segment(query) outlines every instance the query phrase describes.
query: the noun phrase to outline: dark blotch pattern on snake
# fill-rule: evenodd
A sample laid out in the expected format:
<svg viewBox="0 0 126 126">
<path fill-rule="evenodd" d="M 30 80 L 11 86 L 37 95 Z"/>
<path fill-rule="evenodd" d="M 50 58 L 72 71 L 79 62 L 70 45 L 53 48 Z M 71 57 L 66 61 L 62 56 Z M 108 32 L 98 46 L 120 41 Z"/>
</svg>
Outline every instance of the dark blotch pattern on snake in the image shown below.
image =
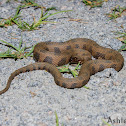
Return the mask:
<svg viewBox="0 0 126 126">
<path fill-rule="evenodd" d="M 6 86 L 0 93 L 1 94 L 5 93 L 9 88 L 12 80 L 14 79 L 14 77 L 21 73 L 27 72 L 35 70 L 46 70 L 51 73 L 54 77 L 55 83 L 60 86 L 66 88 L 71 88 L 71 89 L 75 88 L 79 88 L 85 85 L 89 80 L 91 75 L 103 70 L 106 68 L 113 68 L 117 71 L 121 70 L 123 66 L 124 62 L 122 55 L 118 52 L 112 49 L 102 47 L 92 40 L 84 38 L 77 38 L 64 42 L 60 43 L 54 42 L 43 42 L 39 43 L 35 46 L 33 54 L 34 58 L 37 62 L 26 66 L 19 69 L 13 72 L 9 78 Z M 58 66 L 63 65 L 68 63 L 72 58 L 80 60 L 83 63 L 79 73 L 78 77 L 72 78 L 64 78 L 57 68 L 55 67 Z M 97 59 L 95 60 L 91 60 L 91 55 Z"/>
</svg>

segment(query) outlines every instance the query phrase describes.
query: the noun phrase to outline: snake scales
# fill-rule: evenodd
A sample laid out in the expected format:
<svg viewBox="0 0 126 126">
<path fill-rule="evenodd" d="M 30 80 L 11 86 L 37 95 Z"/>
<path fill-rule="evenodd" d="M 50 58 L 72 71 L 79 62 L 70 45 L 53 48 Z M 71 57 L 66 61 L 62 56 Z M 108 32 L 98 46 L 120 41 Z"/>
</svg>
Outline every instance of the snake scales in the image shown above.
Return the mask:
<svg viewBox="0 0 126 126">
<path fill-rule="evenodd" d="M 105 48 L 99 45 L 94 41 L 89 39 L 83 38 L 77 38 L 64 42 L 60 43 L 54 42 L 43 42 L 39 43 L 35 46 L 33 54 L 34 58 L 37 62 L 26 66 L 19 69 L 13 72 L 9 78 L 6 86 L 0 93 L 1 94 L 5 93 L 9 88 L 12 80 L 14 79 L 14 77 L 21 73 L 27 72 L 35 70 L 45 70 L 51 73 L 53 76 L 56 84 L 62 87 L 67 88 L 71 88 L 71 89 L 75 88 L 79 88 L 85 85 L 89 80 L 91 75 L 92 75 L 107 68 L 113 68 L 117 71 L 121 70 L 123 66 L 124 62 L 124 60 L 121 54 L 113 49 Z M 79 60 L 83 63 L 79 73 L 78 77 L 72 78 L 63 78 L 56 66 L 60 66 L 66 64 L 71 60 L 69 59 Z M 95 60 L 91 60 L 91 55 L 97 59 Z"/>
</svg>

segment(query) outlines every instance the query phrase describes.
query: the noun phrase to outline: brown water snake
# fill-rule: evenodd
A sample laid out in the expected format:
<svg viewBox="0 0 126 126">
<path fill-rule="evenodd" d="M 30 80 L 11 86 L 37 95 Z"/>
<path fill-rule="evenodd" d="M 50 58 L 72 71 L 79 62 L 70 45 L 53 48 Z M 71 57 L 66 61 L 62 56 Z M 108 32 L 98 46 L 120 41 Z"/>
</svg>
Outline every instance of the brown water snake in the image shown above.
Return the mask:
<svg viewBox="0 0 126 126">
<path fill-rule="evenodd" d="M 91 75 L 92 75 L 105 69 L 106 68 L 113 68 L 117 71 L 121 70 L 122 66 L 123 68 L 124 61 L 123 57 L 119 52 L 112 49 L 106 48 L 99 45 L 94 41 L 89 39 L 83 38 L 74 38 L 76 39 L 67 40 L 69 41 L 59 43 L 57 42 L 43 42 L 39 43 L 35 46 L 33 54 L 34 58 L 37 62 L 26 66 L 19 69 L 13 72 L 9 78 L 6 86 L 0 93 L 1 94 L 5 93 L 9 88 L 12 80 L 14 79 L 14 77 L 21 73 L 27 72 L 35 70 L 45 70 L 51 73 L 53 76 L 56 84 L 62 87 L 67 88 L 71 88 L 71 89 L 75 88 L 79 88 L 85 85 L 89 80 Z M 56 67 L 56 66 L 60 66 L 66 64 L 70 61 L 71 58 L 77 58 L 77 59 L 82 61 L 82 66 L 79 73 L 78 77 L 72 78 L 64 78 Z M 96 58 L 96 60 L 89 60 L 91 59 L 90 52 L 92 56 Z M 88 51 L 83 51 L 86 50 Z"/>
</svg>

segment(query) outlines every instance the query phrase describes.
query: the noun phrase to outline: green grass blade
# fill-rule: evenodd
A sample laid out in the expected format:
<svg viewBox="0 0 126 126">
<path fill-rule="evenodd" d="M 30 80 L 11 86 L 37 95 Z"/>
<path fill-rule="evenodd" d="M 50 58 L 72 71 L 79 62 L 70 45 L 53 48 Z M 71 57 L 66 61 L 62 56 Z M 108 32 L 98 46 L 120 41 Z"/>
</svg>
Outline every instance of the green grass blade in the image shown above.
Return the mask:
<svg viewBox="0 0 126 126">
<path fill-rule="evenodd" d="M 48 18 L 49 17 L 54 15 L 57 14 L 65 12 L 73 11 L 72 10 L 68 10 L 66 11 L 61 11 L 53 13 L 49 15 L 45 16 L 40 19 L 40 21 L 42 21 Z"/>
<path fill-rule="evenodd" d="M 26 57 L 30 56 L 34 49 L 35 45 L 34 45 L 30 51 L 30 52 L 25 55 Z"/>
<path fill-rule="evenodd" d="M 74 77 L 76 77 L 78 74 L 76 70 L 71 70 L 69 69 L 73 76 Z"/>
<path fill-rule="evenodd" d="M 66 67 L 67 68 L 64 67 L 62 68 L 57 69 L 62 73 L 68 72 L 69 73 L 70 72 L 68 68 Z"/>
<path fill-rule="evenodd" d="M 126 44 L 126 40 L 122 41 L 122 42 Z"/>
<path fill-rule="evenodd" d="M 104 120 L 102 118 L 103 123 L 107 125 L 108 126 L 112 126 Z"/>
<path fill-rule="evenodd" d="M 16 10 L 15 17 L 18 15 L 19 15 L 21 8 L 21 6 L 18 6 Z"/>
<path fill-rule="evenodd" d="M 14 22 L 19 28 L 21 26 L 18 21 L 12 18 L 11 21 Z"/>
<path fill-rule="evenodd" d="M 57 10 L 56 7 L 49 7 L 51 8 L 47 8 L 46 11 L 55 10 Z"/>
<path fill-rule="evenodd" d="M 1 54 L 0 52 L 0 58 L 15 58 L 15 55 L 10 55 L 12 54 L 9 55 L 5 54 Z"/>
<path fill-rule="evenodd" d="M 79 68 L 80 62 L 78 62 L 78 63 L 74 70 L 78 70 Z"/>
<path fill-rule="evenodd" d="M 44 20 L 51 16 L 52 16 L 59 13 L 71 11 L 73 10 L 68 10 L 66 11 L 60 11 L 46 16 L 44 16 L 41 18 L 39 20 L 36 24 L 33 25 L 33 28 L 37 27 L 41 24 L 44 23 Z M 46 22 L 47 22 L 47 21 L 46 20 Z"/>
<path fill-rule="evenodd" d="M 126 50 L 126 45 L 125 45 L 121 46 L 122 47 L 118 50 L 120 51 L 124 50 L 122 51 Z"/>
<path fill-rule="evenodd" d="M 126 47 L 122 49 L 122 51 L 126 51 Z"/>
<path fill-rule="evenodd" d="M 86 86 L 82 86 L 85 87 L 83 88 L 90 89 L 90 88 Z"/>
<path fill-rule="evenodd" d="M 11 44 L 6 42 L 2 40 L 0 40 L 2 42 L 10 46 L 19 52 L 21 51 L 16 47 Z"/>
<path fill-rule="evenodd" d="M 47 7 L 46 12 L 43 16 L 43 17 L 47 15 L 50 10 L 56 10 L 56 7 L 50 7 L 52 8 L 48 8 Z"/>
<path fill-rule="evenodd" d="M 126 33 L 120 32 L 115 32 L 115 34 L 121 34 L 126 35 Z"/>
<path fill-rule="evenodd" d="M 15 58 L 15 55 L 10 52 L 12 51 L 8 49 L 7 51 L 0 53 L 0 57 L 3 58 Z"/>
<path fill-rule="evenodd" d="M 56 122 L 56 126 L 59 126 L 59 121 L 56 111 L 55 112 Z"/>
</svg>

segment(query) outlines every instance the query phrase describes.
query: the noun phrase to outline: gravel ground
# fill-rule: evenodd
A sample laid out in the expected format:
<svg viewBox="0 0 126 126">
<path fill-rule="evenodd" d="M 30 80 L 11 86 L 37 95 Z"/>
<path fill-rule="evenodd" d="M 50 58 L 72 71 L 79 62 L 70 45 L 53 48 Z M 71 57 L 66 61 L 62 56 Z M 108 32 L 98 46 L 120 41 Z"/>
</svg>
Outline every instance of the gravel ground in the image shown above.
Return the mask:
<svg viewBox="0 0 126 126">
<path fill-rule="evenodd" d="M 117 72 L 113 69 L 105 69 L 104 71 L 97 73 L 91 77 L 87 85 L 90 89 L 81 88 L 72 90 L 63 88 L 56 85 L 53 79 L 52 75 L 45 71 L 36 71 L 24 73 L 19 75 L 12 81 L 10 89 L 4 94 L 0 95 L 0 126 L 56 126 L 55 112 L 56 110 L 59 120 L 59 124 L 65 126 L 105 126 L 102 120 L 103 119 L 108 122 L 114 126 L 126 126 L 126 52 L 120 52 L 124 57 L 125 61 L 123 69 L 119 72 Z M 96 8 L 90 9 L 90 7 L 84 5 L 81 1 L 73 0 L 36 0 L 36 4 L 37 3 L 46 7 L 51 7 L 55 5 L 58 10 L 74 10 L 67 13 L 57 14 L 47 20 L 51 21 L 55 21 L 59 23 L 52 24 L 48 23 L 48 24 L 41 25 L 40 29 L 32 31 L 26 31 L 22 32 L 16 25 L 10 26 L 6 28 L 0 28 L 0 40 L 4 40 L 18 47 L 19 42 L 21 39 L 21 35 L 24 42 L 29 46 L 37 43 L 43 41 L 54 41 L 59 42 L 69 40 L 69 39 L 81 37 L 93 39 L 102 46 L 112 48 L 116 50 L 120 48 L 122 44 L 120 41 L 114 38 L 115 36 L 112 31 L 124 31 L 120 26 L 123 24 L 124 29 L 126 29 L 126 15 L 123 15 L 115 21 L 108 20 L 106 13 L 109 13 L 111 9 L 118 5 L 122 6 L 126 5 L 126 0 L 109 0 L 108 2 L 104 2 L 102 8 Z M 9 59 L 0 59 L 0 91 L 4 88 L 11 73 L 15 70 L 31 63 L 36 62 L 31 58 L 19 60 Z M 6 3 L 6 0 L 2 0 L 0 4 L 0 17 L 7 18 L 14 14 L 16 10 L 16 8 L 20 3 L 11 0 L 10 3 Z M 21 18 L 27 22 L 32 23 L 34 14 L 36 20 L 40 17 L 40 9 L 33 10 L 35 9 L 31 7 L 21 11 Z M 8 48 L 0 43 L 0 52 L 6 51 Z M 78 19 L 82 19 L 81 22 L 69 21 L 71 18 Z M 116 120 L 120 118 L 120 122 Z"/>
</svg>

